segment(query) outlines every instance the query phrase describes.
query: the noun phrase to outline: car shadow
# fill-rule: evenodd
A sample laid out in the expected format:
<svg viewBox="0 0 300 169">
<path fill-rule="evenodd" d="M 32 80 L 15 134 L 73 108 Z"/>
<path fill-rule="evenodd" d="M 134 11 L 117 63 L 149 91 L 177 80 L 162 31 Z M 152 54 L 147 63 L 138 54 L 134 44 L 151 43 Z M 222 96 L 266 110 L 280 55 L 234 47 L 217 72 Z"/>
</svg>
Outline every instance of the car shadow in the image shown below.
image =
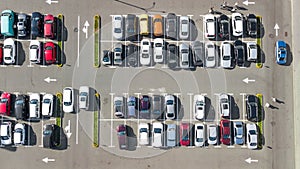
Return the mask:
<svg viewBox="0 0 300 169">
<path fill-rule="evenodd" d="M 54 111 L 52 116 L 55 117 L 59 117 L 63 118 L 64 117 L 64 113 L 62 109 L 62 103 L 55 94 L 54 96 L 54 101 L 53 103 Z"/>
<path fill-rule="evenodd" d="M 205 113 L 204 115 L 205 119 L 203 120 L 211 122 L 214 121 L 215 117 L 216 117 L 216 113 L 214 107 L 212 106 L 211 99 L 207 97 L 205 97 L 205 104 L 206 102 L 205 107 Z"/>
<path fill-rule="evenodd" d="M 37 144 L 37 139 L 36 134 L 33 130 L 32 126 L 31 126 L 27 124 L 25 124 L 25 128 L 26 134 L 27 136 L 25 140 L 25 144 L 29 146 L 33 146 Z"/>
<path fill-rule="evenodd" d="M 17 49 L 16 54 L 16 62 L 15 64 L 20 66 L 24 64 L 26 58 L 25 51 L 24 51 L 22 43 L 18 41 L 16 41 L 16 51 Z"/>
<path fill-rule="evenodd" d="M 195 41 L 197 39 L 198 35 L 198 30 L 196 26 L 195 21 L 193 19 L 189 19 L 190 23 L 189 21 L 190 25 L 190 36 L 189 34 L 190 38 L 189 36 L 190 41 Z"/>
<path fill-rule="evenodd" d="M 136 150 L 137 142 L 137 138 L 136 133 L 135 135 L 133 128 L 127 125 L 126 124 L 126 129 L 128 140 L 128 149 L 126 150 L 132 151 Z"/>
<path fill-rule="evenodd" d="M 293 60 L 293 54 L 289 44 L 288 43 L 286 47 L 287 52 L 287 56 L 286 60 L 287 58 L 285 66 L 290 66 Z"/>
<path fill-rule="evenodd" d="M 64 22 L 65 17 L 64 19 L 64 15 L 62 19 L 62 20 L 55 17 L 57 25 L 57 32 L 56 36 L 58 41 L 67 41 L 68 37 L 68 30 L 65 26 L 65 24 L 61 21 L 63 20 Z"/>
<path fill-rule="evenodd" d="M 235 101 L 234 97 L 230 95 L 228 95 L 229 97 L 230 110 L 231 110 L 230 114 L 230 118 L 233 119 L 239 119 L 240 117 L 240 113 L 239 108 Z"/>
<path fill-rule="evenodd" d="M 184 115 L 184 107 L 182 105 L 180 98 L 179 98 L 176 96 L 174 96 L 174 98 L 176 105 L 176 113 L 175 117 L 176 115 L 175 119 L 180 120 L 182 120 Z"/>
<path fill-rule="evenodd" d="M 66 56 L 64 52 L 64 44 L 62 43 L 61 47 L 57 44 L 55 44 L 57 56 L 56 57 L 56 64 L 61 65 L 67 64 L 66 63 Z"/>
<path fill-rule="evenodd" d="M 56 125 L 55 124 L 55 128 L 53 132 L 53 137 L 60 137 L 58 138 L 53 138 L 56 139 L 57 139 L 58 142 L 56 142 L 56 140 L 53 142 L 55 142 L 54 145 L 53 149 L 56 150 L 63 150 L 67 149 L 68 145 L 68 138 L 64 132 L 63 128 Z"/>
<path fill-rule="evenodd" d="M 258 28 L 257 33 L 257 38 L 263 38 L 265 35 L 265 30 L 264 26 L 261 21 L 261 20 L 257 18 L 257 24 Z"/>
<path fill-rule="evenodd" d="M 257 63 L 265 63 L 266 58 L 265 55 L 264 51 L 262 49 L 258 44 L 257 46 L 257 50 L 258 54 L 257 52 L 258 59 L 257 57 Z"/>
<path fill-rule="evenodd" d="M 79 113 L 79 105 L 78 101 L 79 95 L 79 90 L 74 88 L 73 87 L 74 94 L 73 92 L 74 96 L 74 100 L 73 107 L 74 111 L 71 113 L 75 114 Z"/>
</svg>

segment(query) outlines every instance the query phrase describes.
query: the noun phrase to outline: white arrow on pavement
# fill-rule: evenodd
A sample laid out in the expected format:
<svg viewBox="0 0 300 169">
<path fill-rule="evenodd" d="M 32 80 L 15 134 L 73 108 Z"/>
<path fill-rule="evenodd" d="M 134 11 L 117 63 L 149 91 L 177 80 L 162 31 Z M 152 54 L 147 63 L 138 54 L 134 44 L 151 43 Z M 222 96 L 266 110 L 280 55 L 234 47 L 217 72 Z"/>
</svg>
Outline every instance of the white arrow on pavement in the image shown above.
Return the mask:
<svg viewBox="0 0 300 169">
<path fill-rule="evenodd" d="M 244 79 L 243 78 L 243 82 L 247 83 L 248 84 L 250 82 L 255 82 L 255 80 L 253 79 L 249 79 L 248 77 Z"/>
<path fill-rule="evenodd" d="M 45 0 L 47 1 L 44 1 L 50 5 L 53 3 L 58 3 L 58 1 L 52 0 Z"/>
<path fill-rule="evenodd" d="M 86 35 L 86 40 L 88 37 L 88 27 L 90 26 L 88 22 L 89 21 L 86 21 L 82 30 Z"/>
<path fill-rule="evenodd" d="M 45 78 L 44 81 L 48 83 L 52 82 L 56 82 L 58 80 L 56 79 L 52 79 L 49 77 Z"/>
<path fill-rule="evenodd" d="M 54 162 L 55 160 L 56 159 L 51 159 L 47 157 L 41 160 L 46 163 L 50 162 Z"/>
<path fill-rule="evenodd" d="M 274 27 L 274 28 L 276 32 L 276 36 L 278 36 L 278 30 L 280 29 L 277 23 L 276 23 Z"/>
<path fill-rule="evenodd" d="M 68 125 L 64 128 L 68 138 L 70 138 L 72 134 L 70 128 L 70 124 L 71 126 L 70 121 L 69 119 L 68 121 Z"/>
<path fill-rule="evenodd" d="M 253 4 L 254 6 L 255 2 L 250 2 L 247 0 L 242 3 L 247 6 L 250 4 Z"/>
<path fill-rule="evenodd" d="M 248 162 L 247 163 L 251 164 L 253 162 L 257 163 L 259 161 L 257 160 L 251 159 L 251 157 L 250 157 L 244 161 Z"/>
</svg>

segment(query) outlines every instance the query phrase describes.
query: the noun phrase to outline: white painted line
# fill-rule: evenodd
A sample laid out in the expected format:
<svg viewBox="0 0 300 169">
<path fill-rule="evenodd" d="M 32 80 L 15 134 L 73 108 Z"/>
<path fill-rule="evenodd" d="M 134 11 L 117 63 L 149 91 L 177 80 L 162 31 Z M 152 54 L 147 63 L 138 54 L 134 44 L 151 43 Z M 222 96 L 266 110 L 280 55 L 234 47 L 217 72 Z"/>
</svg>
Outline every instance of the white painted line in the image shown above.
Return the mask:
<svg viewBox="0 0 300 169">
<path fill-rule="evenodd" d="M 0 67 L 7 67 L 7 65 L 0 65 Z"/>
<path fill-rule="evenodd" d="M 42 148 L 44 146 L 42 145 L 37 146 Z"/>
<path fill-rule="evenodd" d="M 114 98 L 114 94 L 111 94 L 110 92 L 111 98 L 111 115 L 110 124 L 111 128 L 110 137 L 111 138 L 110 141 L 110 147 L 114 146 L 112 145 L 113 139 L 113 107 L 114 101 L 113 103 Z"/>
<path fill-rule="evenodd" d="M 43 147 L 43 128 L 44 124 L 43 115 L 42 117 L 42 124 L 41 122 L 42 126 L 41 124 L 42 131 L 41 129 L 41 143 Z"/>
<path fill-rule="evenodd" d="M 19 65 L 14 65 L 14 67 L 22 67 Z"/>
<path fill-rule="evenodd" d="M 80 105 L 76 106 L 77 111 L 76 112 L 76 144 L 78 144 L 78 138 L 79 136 L 78 131 L 79 119 L 79 115 L 78 106 Z M 77 96 L 77 103 L 79 103 L 79 99 Z"/>
<path fill-rule="evenodd" d="M 202 96 L 207 96 L 207 93 L 201 93 Z"/>
<path fill-rule="evenodd" d="M 241 148 L 247 148 L 247 146 L 246 145 L 242 145 Z"/>
<path fill-rule="evenodd" d="M 215 148 L 221 148 L 221 146 L 219 145 L 215 146 L 213 147 Z"/>
<path fill-rule="evenodd" d="M 116 146 L 111 145 L 107 147 L 113 148 Z"/>
<path fill-rule="evenodd" d="M 245 94 L 242 94 L 242 113 L 243 121 L 245 121 Z"/>
<path fill-rule="evenodd" d="M 34 67 L 34 66 L 30 64 L 31 65 L 27 65 L 27 67 Z"/>
<path fill-rule="evenodd" d="M 39 66 L 42 68 L 46 68 L 48 66 L 42 65 Z"/>
<path fill-rule="evenodd" d="M 231 93 L 227 93 L 228 95 L 233 96 L 235 94 Z"/>
<path fill-rule="evenodd" d="M 114 66 L 109 66 L 109 68 L 116 69 L 118 67 Z"/>
<path fill-rule="evenodd" d="M 80 55 L 80 48 L 79 50 L 80 46 L 80 30 L 81 32 L 80 27 L 80 16 L 78 16 L 77 20 L 78 18 L 77 22 L 78 20 L 77 25 L 77 30 L 78 28 L 77 37 L 77 67 L 79 67 L 79 63 L 80 57 L 79 59 Z"/>
<path fill-rule="evenodd" d="M 47 93 L 45 92 L 40 92 L 41 95 L 45 95 Z"/>
<path fill-rule="evenodd" d="M 141 148 L 141 146 L 137 145 L 138 146 L 134 146 L 137 148 Z"/>
<path fill-rule="evenodd" d="M 227 148 L 231 149 L 236 147 L 233 145 L 229 145 L 231 146 L 227 146 Z"/>
<path fill-rule="evenodd" d="M 191 96 L 195 94 L 192 93 L 187 93 L 187 95 Z"/>
<path fill-rule="evenodd" d="M 187 148 L 195 148 L 195 146 L 187 146 Z"/>
</svg>

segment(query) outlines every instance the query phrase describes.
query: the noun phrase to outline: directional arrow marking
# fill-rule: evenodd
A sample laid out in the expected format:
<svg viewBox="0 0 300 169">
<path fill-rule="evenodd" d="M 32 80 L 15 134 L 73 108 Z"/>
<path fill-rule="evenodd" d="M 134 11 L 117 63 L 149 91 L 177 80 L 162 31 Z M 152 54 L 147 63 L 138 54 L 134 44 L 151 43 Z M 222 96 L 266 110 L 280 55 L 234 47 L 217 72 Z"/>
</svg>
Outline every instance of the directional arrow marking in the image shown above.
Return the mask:
<svg viewBox="0 0 300 169">
<path fill-rule="evenodd" d="M 255 80 L 253 79 L 249 79 L 248 77 L 244 79 L 243 78 L 243 82 L 247 83 L 248 84 L 250 82 L 255 82 Z"/>
<path fill-rule="evenodd" d="M 257 160 L 250 159 L 252 158 L 250 157 L 244 161 L 248 162 L 247 163 L 251 164 L 253 162 L 257 163 L 259 161 Z"/>
<path fill-rule="evenodd" d="M 41 160 L 46 163 L 50 162 L 54 162 L 55 160 L 56 159 L 51 159 L 47 157 Z"/>
<path fill-rule="evenodd" d="M 274 27 L 274 28 L 276 32 L 276 36 L 278 36 L 278 30 L 280 29 L 277 23 L 276 23 Z"/>
<path fill-rule="evenodd" d="M 70 128 L 71 130 L 70 121 L 69 119 L 68 121 L 68 125 L 64 128 L 66 133 L 67 137 L 70 138 L 72 134 Z"/>
<path fill-rule="evenodd" d="M 86 35 L 86 40 L 88 37 L 88 27 L 90 26 L 88 22 L 89 21 L 86 21 L 82 30 Z"/>
<path fill-rule="evenodd" d="M 247 0 L 242 3 L 247 6 L 250 4 L 253 4 L 254 6 L 255 2 L 250 2 Z"/>
<path fill-rule="evenodd" d="M 48 83 L 52 82 L 56 82 L 58 80 L 56 79 L 52 79 L 49 77 L 45 78 L 44 81 Z"/>
<path fill-rule="evenodd" d="M 50 5 L 53 3 L 58 3 L 58 1 L 52 0 L 45 0 L 47 1 L 44 1 Z"/>
</svg>

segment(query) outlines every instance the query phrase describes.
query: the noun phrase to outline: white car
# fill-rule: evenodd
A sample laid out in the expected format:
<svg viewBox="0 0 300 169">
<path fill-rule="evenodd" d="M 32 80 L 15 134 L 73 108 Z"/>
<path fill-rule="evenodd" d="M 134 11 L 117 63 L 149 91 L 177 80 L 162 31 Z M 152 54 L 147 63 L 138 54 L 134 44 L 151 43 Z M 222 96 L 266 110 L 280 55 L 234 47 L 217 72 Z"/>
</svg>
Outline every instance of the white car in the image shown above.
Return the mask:
<svg viewBox="0 0 300 169">
<path fill-rule="evenodd" d="M 119 118 L 124 118 L 125 116 L 124 106 L 124 102 L 123 97 L 117 96 L 115 97 L 114 98 L 114 115 Z"/>
<path fill-rule="evenodd" d="M 29 119 L 35 120 L 33 119 L 39 119 L 40 117 L 40 94 L 36 93 L 32 93 L 31 95 L 30 93 L 29 100 Z"/>
<path fill-rule="evenodd" d="M 212 68 L 210 67 L 215 67 L 216 63 L 216 59 L 215 46 L 212 42 L 207 42 L 205 45 L 205 63 L 206 67 Z"/>
<path fill-rule="evenodd" d="M 149 125 L 146 123 L 140 123 L 139 126 L 139 144 L 142 145 L 149 145 Z"/>
<path fill-rule="evenodd" d="M 122 40 L 123 38 L 123 17 L 120 15 L 114 15 L 113 17 L 112 26 L 112 30 L 114 38 L 119 39 L 117 40 Z"/>
<path fill-rule="evenodd" d="M 240 121 L 235 121 L 234 123 L 233 121 L 234 131 L 234 142 L 235 144 L 239 144 L 240 145 L 244 143 L 244 139 L 243 138 L 244 134 L 244 130 L 243 123 Z"/>
<path fill-rule="evenodd" d="M 204 145 L 205 141 L 205 125 L 200 123 L 196 123 L 195 126 L 195 135 L 194 133 L 195 141 L 194 139 L 195 146 L 199 147 Z"/>
<path fill-rule="evenodd" d="M 74 91 L 72 87 L 65 87 L 63 90 L 63 111 L 67 113 L 70 113 L 74 111 Z"/>
<path fill-rule="evenodd" d="M 238 13 L 233 13 L 232 16 L 232 26 L 233 28 L 232 33 L 233 31 L 233 36 L 242 36 L 243 32 L 243 18 L 242 14 Z"/>
<path fill-rule="evenodd" d="M 189 52 L 190 54 L 189 49 L 189 45 L 186 43 L 181 43 L 179 47 L 180 59 L 180 66 L 181 68 L 185 68 L 185 69 L 190 67 L 189 61 L 190 63 L 189 54 L 190 56 Z"/>
<path fill-rule="evenodd" d="M 174 96 L 170 95 L 166 95 L 164 99 L 165 100 L 165 104 L 164 102 L 166 109 L 166 119 L 175 119 L 175 100 Z"/>
<path fill-rule="evenodd" d="M 255 124 L 253 123 L 248 123 L 247 125 L 246 123 L 247 137 L 247 145 L 249 149 L 256 149 L 257 147 L 258 142 L 257 137 L 258 133 L 257 132 L 257 128 Z"/>
<path fill-rule="evenodd" d="M 87 86 L 80 86 L 79 91 L 79 107 L 80 109 L 84 109 L 88 110 L 89 106 L 89 87 Z"/>
<path fill-rule="evenodd" d="M 223 42 L 222 42 L 220 50 L 221 56 L 221 62 L 220 60 L 221 64 L 220 62 L 221 67 L 226 68 L 232 68 L 232 64 L 231 45 L 229 42 L 225 41 Z"/>
<path fill-rule="evenodd" d="M 189 35 L 189 18 L 186 16 L 181 16 L 179 20 L 180 27 L 179 28 L 179 35 L 180 39 L 184 40 L 188 39 Z"/>
<path fill-rule="evenodd" d="M 24 145 L 25 143 L 25 125 L 20 123 L 17 123 L 14 128 L 14 144 L 19 145 L 17 144 L 21 144 Z"/>
<path fill-rule="evenodd" d="M 3 51 L 4 49 L 3 59 L 5 64 L 14 64 L 15 62 L 16 52 L 16 48 L 15 41 L 11 38 L 7 38 L 9 39 L 5 39 L 4 42 Z"/>
<path fill-rule="evenodd" d="M 29 58 L 30 62 L 35 63 L 40 63 L 41 59 L 40 56 L 41 58 L 41 42 L 37 40 L 33 40 L 30 42 L 29 51 Z"/>
<path fill-rule="evenodd" d="M 217 144 L 218 135 L 217 134 L 217 127 L 219 127 L 213 124 L 209 124 L 211 125 L 208 125 L 207 134 L 208 132 L 207 136 L 208 134 L 208 144 L 213 145 Z"/>
<path fill-rule="evenodd" d="M 143 65 L 150 65 L 151 61 L 151 42 L 147 39 L 143 39 L 141 42 L 140 59 L 140 63 Z"/>
<path fill-rule="evenodd" d="M 154 122 L 152 128 L 152 146 L 155 147 L 161 147 L 162 145 L 162 139 L 163 127 L 162 123 L 158 122 Z"/>
<path fill-rule="evenodd" d="M 247 45 L 247 60 L 250 61 L 256 61 L 257 59 L 257 46 L 256 42 L 248 42 Z"/>
<path fill-rule="evenodd" d="M 214 15 L 210 14 L 208 14 L 204 16 L 203 25 L 204 25 L 205 37 L 209 39 L 214 39 L 216 34 L 215 28 L 216 22 Z"/>
<path fill-rule="evenodd" d="M 226 94 L 223 93 L 219 95 L 220 111 L 222 117 L 229 117 L 230 115 L 230 111 L 229 96 Z"/>
<path fill-rule="evenodd" d="M 122 43 L 116 43 L 114 46 L 114 50 L 113 54 L 114 52 L 113 57 L 114 65 L 121 65 L 122 63 L 122 49 L 123 51 Z"/>
<path fill-rule="evenodd" d="M 1 144 L 4 145 L 11 145 L 12 143 L 12 123 L 10 122 L 2 122 L 0 132 L 1 140 Z"/>
<path fill-rule="evenodd" d="M 205 97 L 202 95 L 195 95 L 193 101 L 193 106 L 194 118 L 197 120 L 203 120 L 205 116 Z"/>
<path fill-rule="evenodd" d="M 154 62 L 158 63 L 162 63 L 164 59 L 164 44 L 163 39 L 159 38 L 155 38 L 154 41 Z"/>
<path fill-rule="evenodd" d="M 52 94 L 46 94 L 43 96 L 42 105 L 42 115 L 46 117 L 51 117 L 53 113 L 53 98 L 54 98 Z"/>
</svg>

